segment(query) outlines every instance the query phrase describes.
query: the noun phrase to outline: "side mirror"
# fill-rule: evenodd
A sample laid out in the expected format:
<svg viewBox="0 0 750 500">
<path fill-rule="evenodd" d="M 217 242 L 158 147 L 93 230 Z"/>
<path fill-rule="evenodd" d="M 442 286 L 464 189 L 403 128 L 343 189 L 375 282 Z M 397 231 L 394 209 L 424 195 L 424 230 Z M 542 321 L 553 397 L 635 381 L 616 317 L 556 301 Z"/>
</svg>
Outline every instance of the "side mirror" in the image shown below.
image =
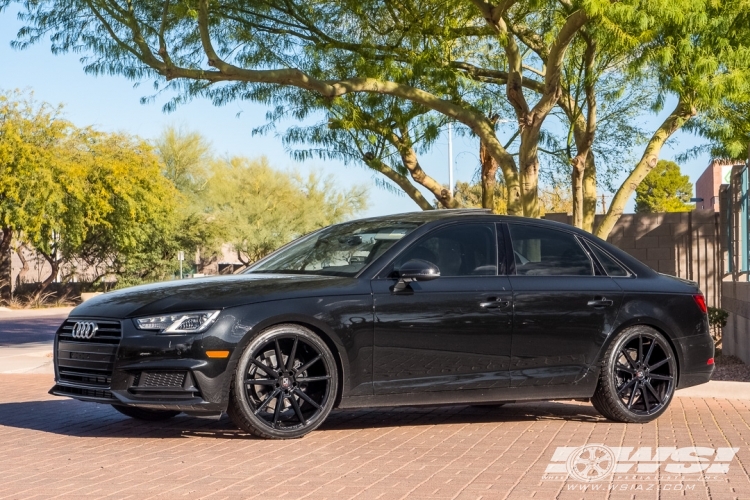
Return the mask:
<svg viewBox="0 0 750 500">
<path fill-rule="evenodd" d="M 415 281 L 427 281 L 440 277 L 440 272 L 437 266 L 430 262 L 419 259 L 412 259 L 403 264 L 398 271 L 399 280 L 394 286 L 393 291 L 397 292 L 405 289 L 408 283 Z"/>
</svg>

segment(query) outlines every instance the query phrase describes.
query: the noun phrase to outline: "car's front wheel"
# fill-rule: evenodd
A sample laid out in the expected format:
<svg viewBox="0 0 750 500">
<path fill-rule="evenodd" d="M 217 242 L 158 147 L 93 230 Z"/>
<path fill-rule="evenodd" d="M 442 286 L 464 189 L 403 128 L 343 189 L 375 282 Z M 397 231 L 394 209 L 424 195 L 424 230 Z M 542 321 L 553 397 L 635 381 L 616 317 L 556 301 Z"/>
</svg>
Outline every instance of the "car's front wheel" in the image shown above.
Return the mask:
<svg viewBox="0 0 750 500">
<path fill-rule="evenodd" d="M 635 326 L 622 331 L 614 340 L 608 349 L 603 359 L 597 388 L 591 402 L 602 415 L 611 420 L 629 423 L 644 423 L 655 419 L 665 412 L 674 394 L 677 381 L 677 365 L 674 353 L 669 343 L 661 333 L 648 326 Z"/>
<path fill-rule="evenodd" d="M 252 339 L 243 352 L 234 375 L 228 410 L 229 416 L 239 428 L 260 437 L 280 439 L 297 438 L 310 432 L 322 424 L 334 405 L 338 383 L 337 367 L 333 353 L 320 337 L 305 327 L 293 324 L 285 324 L 270 328 Z"/>
</svg>

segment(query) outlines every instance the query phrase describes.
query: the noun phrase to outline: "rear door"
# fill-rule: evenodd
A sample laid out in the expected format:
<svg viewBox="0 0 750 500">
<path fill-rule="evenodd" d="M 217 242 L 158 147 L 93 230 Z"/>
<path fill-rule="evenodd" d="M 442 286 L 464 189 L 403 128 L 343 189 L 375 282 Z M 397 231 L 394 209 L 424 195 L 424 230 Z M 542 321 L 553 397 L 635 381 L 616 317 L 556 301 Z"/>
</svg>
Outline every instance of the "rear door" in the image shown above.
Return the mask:
<svg viewBox="0 0 750 500">
<path fill-rule="evenodd" d="M 514 327 L 510 374 L 512 387 L 561 385 L 573 383 L 581 378 L 593 364 L 603 342 L 612 329 L 622 298 L 622 290 L 592 259 L 589 252 L 574 233 L 539 225 L 515 223 L 508 225 L 513 254 L 510 280 L 513 290 L 514 312 Z"/>
</svg>

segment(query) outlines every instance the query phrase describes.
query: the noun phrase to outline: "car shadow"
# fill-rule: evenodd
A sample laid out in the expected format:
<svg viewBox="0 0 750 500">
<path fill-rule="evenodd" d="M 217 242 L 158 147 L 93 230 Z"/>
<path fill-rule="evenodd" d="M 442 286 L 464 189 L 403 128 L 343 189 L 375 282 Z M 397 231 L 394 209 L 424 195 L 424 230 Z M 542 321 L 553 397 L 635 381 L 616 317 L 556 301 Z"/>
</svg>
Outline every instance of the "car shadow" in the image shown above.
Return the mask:
<svg viewBox="0 0 750 500">
<path fill-rule="evenodd" d="M 218 439 L 253 439 L 252 435 L 239 430 L 226 415 L 217 420 L 193 417 L 182 414 L 170 420 L 159 422 L 147 422 L 135 420 L 121 414 L 108 405 L 59 399 L 52 400 L 0 403 L 0 426 L 32 430 L 75 437 L 156 438 L 204 437 Z M 472 424 L 551 420 L 577 421 L 590 423 L 605 421 L 590 405 L 567 402 L 536 402 L 509 404 L 501 407 L 487 406 L 456 406 L 379 408 L 348 410 L 334 410 L 317 432 L 338 430 L 456 424 Z"/>
</svg>

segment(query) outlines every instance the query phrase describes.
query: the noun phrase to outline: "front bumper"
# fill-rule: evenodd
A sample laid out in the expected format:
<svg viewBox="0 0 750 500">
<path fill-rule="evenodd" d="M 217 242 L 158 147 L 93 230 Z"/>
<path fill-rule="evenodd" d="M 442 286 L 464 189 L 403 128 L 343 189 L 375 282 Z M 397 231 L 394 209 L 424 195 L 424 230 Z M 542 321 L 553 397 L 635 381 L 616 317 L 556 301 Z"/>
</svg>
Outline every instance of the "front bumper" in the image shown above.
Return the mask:
<svg viewBox="0 0 750 500">
<path fill-rule="evenodd" d="M 68 318 L 56 334 L 54 354 L 55 384 L 49 392 L 54 395 L 70 397 L 85 401 L 179 411 L 215 413 L 226 410 L 232 368 L 230 360 L 237 343 L 226 341 L 225 332 L 232 327 L 227 321 L 217 321 L 208 332 L 202 334 L 159 335 L 155 332 L 138 330 L 130 319 L 118 320 L 103 318 Z M 99 328 L 92 339 L 73 339 L 72 328 L 77 321 L 95 322 Z M 228 351 L 230 356 L 223 358 L 208 358 L 206 350 Z"/>
</svg>

